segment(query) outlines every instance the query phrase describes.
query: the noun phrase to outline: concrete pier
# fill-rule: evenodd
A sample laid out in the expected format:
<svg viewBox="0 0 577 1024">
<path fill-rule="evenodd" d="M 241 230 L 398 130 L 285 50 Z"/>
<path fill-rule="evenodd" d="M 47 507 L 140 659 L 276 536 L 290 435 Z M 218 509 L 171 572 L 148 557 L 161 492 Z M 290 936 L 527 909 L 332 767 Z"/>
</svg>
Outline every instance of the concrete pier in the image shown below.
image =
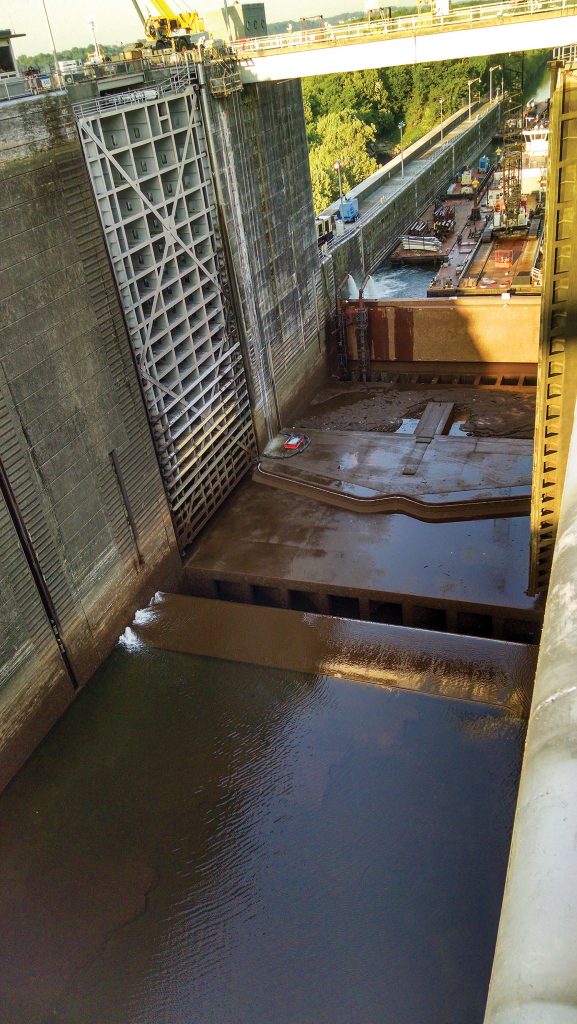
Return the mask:
<svg viewBox="0 0 577 1024">
<path fill-rule="evenodd" d="M 201 93 L 224 242 L 232 273 L 236 316 L 244 347 L 254 423 L 259 441 L 266 443 L 289 414 L 303 402 L 303 394 L 311 394 L 325 376 L 325 359 L 321 336 L 325 318 L 320 307 L 321 275 L 313 211 L 308 152 L 301 88 L 299 81 L 249 86 L 225 99 L 214 98 L 206 86 Z"/>
<path fill-rule="evenodd" d="M 577 655 L 577 433 L 575 422 L 569 451 L 558 531 L 529 721 L 506 886 L 485 1024 L 574 1024 L 577 1019 L 577 697 L 576 675 Z"/>
</svg>

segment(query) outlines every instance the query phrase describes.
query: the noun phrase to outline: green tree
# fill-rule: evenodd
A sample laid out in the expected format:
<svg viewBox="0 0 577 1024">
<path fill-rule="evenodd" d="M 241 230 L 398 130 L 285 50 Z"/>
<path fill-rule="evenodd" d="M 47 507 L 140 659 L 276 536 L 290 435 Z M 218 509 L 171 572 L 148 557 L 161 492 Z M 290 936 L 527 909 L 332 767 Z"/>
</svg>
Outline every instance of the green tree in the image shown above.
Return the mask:
<svg viewBox="0 0 577 1024">
<path fill-rule="evenodd" d="M 334 112 L 352 110 L 359 119 L 366 123 L 374 126 L 378 135 L 392 123 L 392 114 L 386 87 L 383 70 L 366 70 L 349 73 L 341 73 L 310 78 L 303 81 L 303 97 L 309 140 L 314 145 L 317 141 L 315 126 L 320 118 Z"/>
<path fill-rule="evenodd" d="M 399 151 L 400 139 L 398 124 L 401 119 L 405 122 L 404 141 L 406 146 L 416 141 L 439 122 L 442 98 L 444 117 L 449 116 L 468 102 L 468 80 L 479 77 L 482 81 L 473 85 L 472 98 L 478 91 L 486 95 L 489 90 L 489 66 L 502 65 L 507 88 L 512 56 L 505 54 L 495 54 L 489 56 L 331 75 L 304 79 L 302 87 L 311 165 L 315 210 L 321 210 L 338 197 L 338 180 L 332 166 L 337 158 L 343 162 L 343 186 L 345 191 L 376 169 L 377 165 L 371 154 L 376 153 L 383 162 Z M 544 81 L 546 61 L 551 57 L 549 51 L 531 51 L 525 57 L 526 98 Z M 345 134 L 352 120 L 353 126 L 350 155 L 348 149 L 348 136 L 340 139 L 337 125 Z"/>
<path fill-rule="evenodd" d="M 309 159 L 314 209 L 316 214 L 327 208 L 335 198 L 338 198 L 338 179 L 336 185 L 336 195 L 335 191 L 335 176 L 331 166 L 327 167 L 319 147 L 311 151 Z"/>
<path fill-rule="evenodd" d="M 20 70 L 24 71 L 30 66 L 46 69 L 54 67 L 54 55 L 52 52 L 48 53 L 43 52 L 32 55 L 22 55 L 17 58 L 17 64 Z M 57 58 L 60 60 L 72 59 L 84 62 L 87 56 L 88 52 L 93 52 L 93 45 L 87 47 L 74 47 L 67 49 L 57 51 Z M 99 44 L 103 54 L 112 58 L 118 55 L 121 51 L 119 46 L 111 44 Z"/>
<path fill-rule="evenodd" d="M 367 147 L 374 144 L 376 133 L 374 125 L 367 125 L 350 110 L 345 110 L 328 114 L 320 118 L 316 124 L 316 134 L 319 142 L 310 150 L 311 174 L 315 212 L 324 209 L 339 196 L 338 173 L 334 168 L 335 161 L 342 164 L 341 174 L 342 187 L 344 194 L 378 169 L 377 161 L 369 153 Z"/>
</svg>

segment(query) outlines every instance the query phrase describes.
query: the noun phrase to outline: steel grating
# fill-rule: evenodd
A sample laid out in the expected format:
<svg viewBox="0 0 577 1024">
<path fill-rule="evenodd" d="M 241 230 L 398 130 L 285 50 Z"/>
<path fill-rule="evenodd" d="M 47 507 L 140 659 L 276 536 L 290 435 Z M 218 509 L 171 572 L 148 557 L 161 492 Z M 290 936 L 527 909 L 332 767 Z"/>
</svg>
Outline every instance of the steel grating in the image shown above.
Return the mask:
<svg viewBox="0 0 577 1024">
<path fill-rule="evenodd" d="M 174 95 L 150 90 L 135 96 L 135 102 L 78 112 L 79 133 L 115 276 L 141 382 L 158 458 L 181 550 L 185 550 L 247 469 L 256 448 L 243 361 L 228 297 L 211 174 L 196 85 Z"/>
</svg>

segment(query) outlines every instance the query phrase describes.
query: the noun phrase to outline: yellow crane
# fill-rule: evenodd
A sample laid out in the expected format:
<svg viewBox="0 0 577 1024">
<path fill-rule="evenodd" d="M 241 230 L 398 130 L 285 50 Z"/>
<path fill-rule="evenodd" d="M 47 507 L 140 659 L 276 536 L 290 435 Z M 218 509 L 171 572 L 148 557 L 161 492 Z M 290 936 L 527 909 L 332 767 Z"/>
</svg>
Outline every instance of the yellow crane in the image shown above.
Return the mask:
<svg viewBox="0 0 577 1024">
<path fill-rule="evenodd" d="M 189 49 L 197 43 L 204 30 L 204 21 L 197 12 L 176 13 L 164 0 L 152 0 L 153 5 L 159 13 L 152 16 L 144 17 L 137 0 L 131 0 L 143 25 L 147 41 L 156 48 L 163 48 L 169 46 L 177 50 L 184 50 Z"/>
</svg>

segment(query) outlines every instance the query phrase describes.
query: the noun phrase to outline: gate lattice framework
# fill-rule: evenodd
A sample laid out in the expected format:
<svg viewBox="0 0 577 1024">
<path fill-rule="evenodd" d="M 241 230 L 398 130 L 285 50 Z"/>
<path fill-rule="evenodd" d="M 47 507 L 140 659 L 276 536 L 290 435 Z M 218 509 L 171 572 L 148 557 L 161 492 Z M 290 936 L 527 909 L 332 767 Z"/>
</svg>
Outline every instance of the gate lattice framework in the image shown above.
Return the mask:
<svg viewBox="0 0 577 1024">
<path fill-rule="evenodd" d="M 245 472 L 255 453 L 255 440 L 242 354 L 227 296 L 224 264 L 209 161 L 196 84 L 189 84 L 179 91 L 157 89 L 76 108 L 78 129 L 126 321 L 179 544 L 183 552 Z"/>
</svg>

